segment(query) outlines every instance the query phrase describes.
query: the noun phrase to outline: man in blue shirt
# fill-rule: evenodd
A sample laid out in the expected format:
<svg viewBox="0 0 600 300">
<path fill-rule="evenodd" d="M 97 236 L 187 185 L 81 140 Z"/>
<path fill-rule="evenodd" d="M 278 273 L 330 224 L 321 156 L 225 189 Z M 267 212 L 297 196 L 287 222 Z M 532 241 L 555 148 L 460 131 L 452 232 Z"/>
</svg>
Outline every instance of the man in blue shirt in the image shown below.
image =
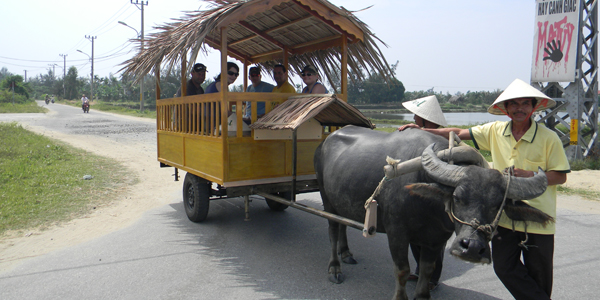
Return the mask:
<svg viewBox="0 0 600 300">
<path fill-rule="evenodd" d="M 250 68 L 249 73 L 249 78 L 253 85 L 248 86 L 246 92 L 272 92 L 274 87 L 273 85 L 262 81 L 261 71 L 260 68 L 255 66 Z M 243 118 L 246 123 L 250 123 L 251 113 L 251 102 L 245 102 L 246 108 L 245 107 Z M 265 102 L 258 102 L 257 109 L 257 116 L 260 117 L 265 114 Z"/>
</svg>

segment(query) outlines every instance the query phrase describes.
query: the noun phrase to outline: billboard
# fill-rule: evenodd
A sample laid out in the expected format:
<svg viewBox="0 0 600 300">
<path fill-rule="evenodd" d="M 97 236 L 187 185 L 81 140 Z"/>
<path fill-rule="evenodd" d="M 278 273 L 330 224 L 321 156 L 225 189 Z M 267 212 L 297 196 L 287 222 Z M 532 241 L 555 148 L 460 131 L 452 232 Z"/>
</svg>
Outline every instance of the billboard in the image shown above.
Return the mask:
<svg viewBox="0 0 600 300">
<path fill-rule="evenodd" d="M 533 55 L 531 77 L 531 82 L 572 82 L 576 80 L 575 76 L 577 56 L 577 51 L 579 31 L 580 0 L 536 0 L 536 7 L 535 28 L 533 48 Z"/>
</svg>

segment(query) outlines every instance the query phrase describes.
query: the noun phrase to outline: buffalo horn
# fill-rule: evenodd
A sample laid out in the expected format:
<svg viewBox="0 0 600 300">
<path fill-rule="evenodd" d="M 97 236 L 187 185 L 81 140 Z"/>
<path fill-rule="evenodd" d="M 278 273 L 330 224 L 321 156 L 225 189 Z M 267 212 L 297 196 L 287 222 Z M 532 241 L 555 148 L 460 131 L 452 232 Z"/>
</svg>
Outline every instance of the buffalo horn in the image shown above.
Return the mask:
<svg viewBox="0 0 600 300">
<path fill-rule="evenodd" d="M 469 146 L 460 146 L 452 149 L 447 149 L 437 152 L 437 157 L 443 160 L 447 160 L 451 157 L 455 163 L 472 164 L 481 166 L 485 168 L 489 168 L 487 162 L 479 153 Z M 384 168 L 385 176 L 389 179 L 410 173 L 419 171 L 423 169 L 422 161 L 422 157 L 416 157 L 396 165 L 395 171 L 393 165 L 386 165 Z"/>
<path fill-rule="evenodd" d="M 447 163 L 442 161 L 437 155 L 434 155 L 433 149 L 434 143 L 426 148 L 423 152 L 422 159 L 422 164 L 426 172 L 430 176 L 436 181 L 445 185 L 450 186 L 456 187 L 463 176 L 465 176 L 465 168 L 460 166 L 455 165 L 451 165 Z"/>
<path fill-rule="evenodd" d="M 535 176 L 527 178 L 510 176 L 509 188 L 507 193 L 507 197 L 511 199 L 518 200 L 526 200 L 533 199 L 542 195 L 545 191 L 547 187 L 547 177 L 542 169 L 538 167 L 538 172 Z M 506 182 L 506 176 L 505 178 L 505 184 Z"/>
</svg>

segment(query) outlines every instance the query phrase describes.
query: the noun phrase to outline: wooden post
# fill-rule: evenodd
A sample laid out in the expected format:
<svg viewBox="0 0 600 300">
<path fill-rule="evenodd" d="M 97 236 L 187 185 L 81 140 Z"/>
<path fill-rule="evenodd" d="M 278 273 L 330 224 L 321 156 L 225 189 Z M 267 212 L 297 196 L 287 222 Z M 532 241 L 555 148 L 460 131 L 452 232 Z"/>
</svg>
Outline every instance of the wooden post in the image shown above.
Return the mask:
<svg viewBox="0 0 600 300">
<path fill-rule="evenodd" d="M 227 125 L 228 110 L 229 106 L 227 101 L 228 99 L 228 88 L 227 81 L 228 83 L 227 68 L 227 27 L 220 27 L 221 39 L 221 94 L 221 107 L 220 111 L 221 117 L 221 132 L 220 136 L 222 141 L 223 151 L 222 161 L 223 163 L 223 181 L 227 181 L 228 177 L 229 164 L 228 141 L 228 123 Z"/>
<path fill-rule="evenodd" d="M 161 94 L 160 83 L 160 64 L 156 64 L 155 67 L 155 74 L 156 92 L 156 100 L 157 100 L 161 99 L 160 92 Z"/>
<path fill-rule="evenodd" d="M 186 74 L 187 68 L 187 53 L 185 50 L 182 54 L 181 63 L 181 96 L 187 96 L 187 78 Z"/>
<path fill-rule="evenodd" d="M 227 126 L 227 122 L 228 110 L 229 106 L 227 101 L 228 95 L 227 57 L 227 27 L 221 27 L 221 76 L 220 80 L 221 86 L 221 129 L 222 127 L 221 134 L 226 137 L 228 129 Z"/>
<path fill-rule="evenodd" d="M 346 103 L 348 100 L 347 96 L 348 90 L 348 69 L 347 67 L 348 63 L 347 38 L 346 34 L 342 34 L 341 49 L 341 90 L 342 98 Z"/>
<path fill-rule="evenodd" d="M 289 77 L 289 73 L 288 58 L 288 50 L 286 46 L 283 50 L 283 63 L 282 63 L 288 71 L 288 75 Z"/>
</svg>

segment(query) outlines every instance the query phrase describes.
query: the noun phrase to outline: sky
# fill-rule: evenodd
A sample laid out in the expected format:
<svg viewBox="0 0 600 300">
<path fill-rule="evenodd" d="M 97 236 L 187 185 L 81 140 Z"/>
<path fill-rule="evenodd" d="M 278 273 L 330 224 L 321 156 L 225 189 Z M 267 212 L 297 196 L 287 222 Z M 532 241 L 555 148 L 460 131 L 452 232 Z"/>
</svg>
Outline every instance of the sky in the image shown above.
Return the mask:
<svg viewBox="0 0 600 300">
<path fill-rule="evenodd" d="M 437 92 L 449 93 L 504 89 L 516 78 L 530 82 L 534 32 L 535 0 L 431 0 L 425 1 L 403 0 L 329 0 L 334 4 L 354 12 L 387 46 L 379 45 L 389 64 L 399 63 L 395 75 L 404 85 L 408 92 L 432 89 Z M 5 67 L 12 73 L 32 78 L 53 68 L 58 76 L 62 76 L 64 61 L 60 54 L 66 54 L 66 68 L 77 66 L 79 76 L 89 76 L 91 67 L 89 57 L 92 53 L 92 42 L 85 36 L 94 36 L 94 74 L 104 78 L 110 74 L 119 75 L 120 64 L 134 55 L 136 50 L 129 39 L 138 36 L 135 30 L 117 23 L 121 20 L 141 33 L 141 7 L 126 0 L 83 1 L 79 0 L 40 0 L 12 1 L 4 0 L 0 12 L 0 68 Z M 173 18 L 182 16 L 184 12 L 206 7 L 206 2 L 195 0 L 148 0 L 148 5 L 144 7 L 144 27 L 145 35 L 152 31 L 154 26 L 168 22 Z M 213 49 L 207 56 L 200 55 L 196 61 L 207 64 L 208 76 L 213 77 L 219 73 L 219 52 Z M 241 76 L 234 84 L 242 84 Z M 370 5 L 374 5 L 367 10 L 359 11 Z"/>
</svg>

